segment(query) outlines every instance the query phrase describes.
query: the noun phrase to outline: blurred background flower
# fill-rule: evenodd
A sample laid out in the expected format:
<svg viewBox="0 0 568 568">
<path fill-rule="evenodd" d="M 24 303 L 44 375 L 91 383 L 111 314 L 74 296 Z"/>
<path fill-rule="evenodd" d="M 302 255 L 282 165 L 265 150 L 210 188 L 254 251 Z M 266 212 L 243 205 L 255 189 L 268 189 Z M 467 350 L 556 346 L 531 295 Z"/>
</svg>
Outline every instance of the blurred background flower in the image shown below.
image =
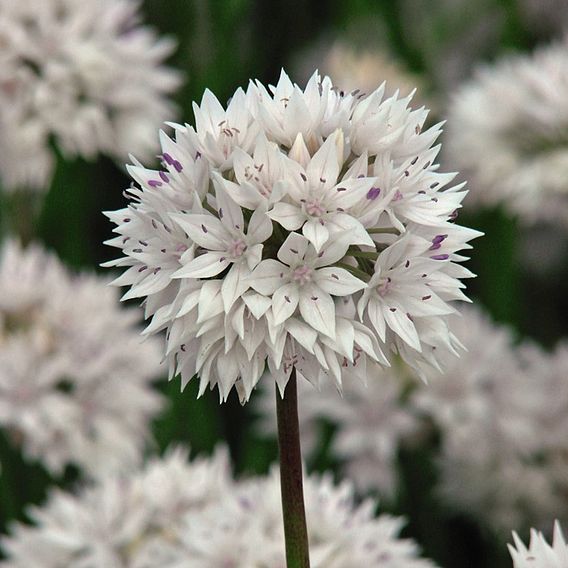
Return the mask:
<svg viewBox="0 0 568 568">
<path fill-rule="evenodd" d="M 285 568 L 279 477 L 275 469 L 270 475 L 236 482 L 231 478 L 226 452 L 218 450 L 212 458 L 188 462 L 188 453 L 179 448 L 162 459 L 150 461 L 144 468 L 127 477 L 108 477 L 74 495 L 58 492 L 51 494 L 45 506 L 31 511 L 36 527 L 17 525 L 3 544 L 9 558 L 1 566 L 17 568 L 34 566 L 78 568 L 87 565 L 115 568 L 126 566 L 149 566 L 200 568 L 217 566 Z M 306 478 L 305 498 L 310 530 L 312 565 L 316 568 L 350 568 L 364 564 L 372 567 L 433 568 L 434 564 L 419 557 L 419 549 L 413 541 L 398 538 L 404 519 L 383 515 L 374 518 L 375 504 L 371 500 L 356 505 L 353 486 L 348 481 L 336 486 L 328 476 Z"/>
<path fill-rule="evenodd" d="M 54 475 L 61 475 L 66 465 L 74 465 L 90 476 L 131 468 L 140 462 L 145 444 L 150 440 L 150 422 L 164 406 L 164 400 L 150 384 L 161 374 L 159 349 L 156 340 L 140 341 L 136 325 L 140 319 L 137 311 L 119 309 L 116 292 L 107 287 L 108 280 L 92 275 L 72 275 L 56 258 L 35 244 L 24 250 L 14 241 L 6 241 L 0 254 L 0 423 L 10 443 L 22 449 L 24 455 L 38 461 Z"/>
<path fill-rule="evenodd" d="M 40 190 L 48 188 L 55 159 L 51 143 L 55 142 L 58 150 L 68 156 L 79 155 L 92 159 L 100 152 L 124 162 L 129 152 L 147 160 L 152 159 L 157 147 L 156 128 L 166 120 L 174 118 L 175 109 L 168 97 L 180 84 L 180 73 L 162 65 L 164 59 L 172 53 L 176 43 L 171 39 L 160 39 L 150 28 L 140 24 L 139 3 L 134 0 L 102 0 L 83 2 L 75 0 L 4 0 L 0 6 L 0 172 L 6 191 L 17 189 Z"/>
</svg>

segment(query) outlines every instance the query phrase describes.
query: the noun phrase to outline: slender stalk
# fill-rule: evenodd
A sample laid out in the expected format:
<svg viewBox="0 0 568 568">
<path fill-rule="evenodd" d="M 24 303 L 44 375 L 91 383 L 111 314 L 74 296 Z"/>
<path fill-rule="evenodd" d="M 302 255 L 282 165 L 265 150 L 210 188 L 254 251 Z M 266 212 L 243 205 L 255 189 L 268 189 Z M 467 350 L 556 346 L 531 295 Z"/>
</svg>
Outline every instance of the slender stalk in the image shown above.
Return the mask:
<svg viewBox="0 0 568 568">
<path fill-rule="evenodd" d="M 308 541 L 303 492 L 301 449 L 300 445 L 297 394 L 297 382 L 294 368 L 285 390 L 283 399 L 277 389 L 276 396 L 280 466 L 281 489 L 286 551 L 287 568 L 309 568 L 309 556 Z"/>
<path fill-rule="evenodd" d="M 370 276 L 365 271 L 342 262 L 337 262 L 335 265 L 348 271 L 355 276 L 366 282 L 370 281 Z"/>
</svg>

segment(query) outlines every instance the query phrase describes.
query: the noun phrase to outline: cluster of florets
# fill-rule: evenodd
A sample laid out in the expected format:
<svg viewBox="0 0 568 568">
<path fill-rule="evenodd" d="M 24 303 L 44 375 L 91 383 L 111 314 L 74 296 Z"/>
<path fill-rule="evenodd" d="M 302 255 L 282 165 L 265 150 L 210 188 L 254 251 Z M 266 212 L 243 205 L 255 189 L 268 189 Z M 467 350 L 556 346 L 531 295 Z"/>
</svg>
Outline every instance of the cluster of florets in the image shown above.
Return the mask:
<svg viewBox="0 0 568 568">
<path fill-rule="evenodd" d="M 137 327 L 138 317 L 134 310 L 121 310 L 117 295 L 104 279 L 89 275 L 72 276 L 55 257 L 33 245 L 24 250 L 13 241 L 7 241 L 0 252 L 0 423 L 8 439 L 28 457 L 40 461 L 51 473 L 60 474 L 69 463 L 92 475 L 129 468 L 139 463 L 149 435 L 149 423 L 162 407 L 163 399 L 150 385 L 160 374 L 160 352 L 155 339 L 141 344 Z"/>
<path fill-rule="evenodd" d="M 8 559 L 1 566 L 18 568 L 40 565 L 45 568 L 95 566 L 112 568 L 126 566 L 159 566 L 165 568 L 212 568 L 230 566 L 234 568 L 285 568 L 283 526 L 278 472 L 274 470 L 271 475 L 238 482 L 232 480 L 226 452 L 220 451 L 212 458 L 187 463 L 187 453 L 179 449 L 163 459 L 155 459 L 145 468 L 127 477 L 108 477 L 74 496 L 60 492 L 53 493 L 45 506 L 29 511 L 37 526 L 15 525 L 12 537 L 4 538 L 2 545 Z M 355 566 L 406 568 L 433 568 L 434 564 L 419 557 L 416 543 L 397 537 L 404 521 L 386 515 L 374 516 L 376 505 L 372 500 L 356 505 L 353 487 L 347 481 L 336 487 L 329 477 L 310 477 L 305 480 L 305 497 L 312 566 L 316 568 L 351 568 Z"/>
<path fill-rule="evenodd" d="M 446 145 L 448 160 L 464 171 L 472 184 L 467 204 L 490 205 L 503 204 L 505 208 L 529 224 L 542 219 L 568 223 L 566 180 L 568 173 L 568 152 L 566 148 L 566 131 L 568 127 L 566 104 L 568 73 L 567 39 L 536 51 L 531 55 L 516 55 L 503 59 L 494 66 L 481 69 L 474 79 L 461 88 L 454 96 L 450 114 Z"/>
<path fill-rule="evenodd" d="M 225 110 L 211 92 L 206 91 L 201 106 L 194 105 L 196 126 L 177 126 L 175 141 L 162 134 L 162 170 L 148 170 L 138 163 L 128 168 L 135 182 L 127 192 L 132 204 L 109 215 L 119 235 L 108 243 L 123 250 L 123 257 L 107 265 L 129 267 L 115 283 L 132 286 L 125 298 L 145 297 L 146 316 L 152 318 L 147 333 L 167 329 L 167 353 L 171 374 L 181 373 L 183 385 L 198 373 L 201 392 L 217 384 L 223 400 L 235 384 L 242 400 L 247 400 L 267 367 L 282 391 L 292 371 L 314 383 L 327 376 L 340 388 L 346 373 L 364 380 L 380 365 L 387 366 L 393 350 L 416 369 L 438 364 L 438 354 L 457 347 L 445 318 L 454 311 L 452 300 L 465 300 L 460 279 L 472 274 L 457 263 L 465 258 L 456 253 L 479 233 L 453 224 L 465 193 L 460 186 L 447 187 L 455 175 L 439 173 L 435 160 L 440 146 L 431 147 L 440 133 L 440 124 L 422 132 L 427 110 L 407 108 L 411 98 L 383 97 L 384 85 L 369 95 L 336 91 L 329 78 L 314 74 L 303 91 L 284 74 L 270 92 L 259 82 L 251 82 L 246 92 L 239 88 Z"/>
<path fill-rule="evenodd" d="M 568 345 L 560 344 L 552 354 L 532 344 L 515 345 L 515 338 L 509 329 L 494 325 L 487 316 L 469 309 L 453 328 L 467 350 L 463 357 L 450 363 L 445 374 L 430 377 L 429 385 L 415 390 L 410 403 L 429 418 L 437 427 L 441 435 L 439 463 L 440 471 L 439 493 L 456 508 L 475 516 L 498 531 L 525 530 L 529 525 L 544 527 L 553 518 L 566 519 L 568 435 L 566 370 L 568 361 Z M 480 442 L 472 446 L 471 439 Z"/>
<path fill-rule="evenodd" d="M 161 64 L 172 51 L 175 43 L 168 39 L 158 39 L 151 29 L 140 25 L 139 4 L 136 0 L 3 0 L 0 4 L 0 174 L 5 190 L 22 188 L 34 190 L 43 189 L 49 185 L 55 157 L 51 141 L 65 154 L 92 158 L 99 152 L 121 160 L 125 160 L 129 152 L 136 152 L 150 158 L 156 151 L 156 130 L 175 110 L 167 98 L 180 84 L 179 74 Z"/>
</svg>

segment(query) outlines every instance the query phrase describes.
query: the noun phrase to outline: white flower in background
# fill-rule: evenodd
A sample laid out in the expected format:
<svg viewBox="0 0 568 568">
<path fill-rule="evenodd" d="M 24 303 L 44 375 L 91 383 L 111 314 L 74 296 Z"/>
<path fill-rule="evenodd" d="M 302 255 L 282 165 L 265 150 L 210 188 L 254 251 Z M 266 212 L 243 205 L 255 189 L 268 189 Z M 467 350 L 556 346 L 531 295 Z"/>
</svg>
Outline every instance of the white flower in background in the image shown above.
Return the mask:
<svg viewBox="0 0 568 568">
<path fill-rule="evenodd" d="M 313 68 L 318 68 L 322 74 L 328 75 L 334 78 L 334 84 L 340 89 L 347 92 L 358 90 L 365 93 L 370 93 L 386 80 L 386 96 L 393 96 L 397 89 L 404 98 L 418 89 L 413 98 L 414 105 L 419 106 L 426 102 L 423 91 L 424 78 L 411 74 L 398 60 L 391 55 L 386 47 L 370 47 L 368 41 L 364 42 L 366 47 L 362 48 L 356 43 L 357 37 L 352 38 L 348 36 L 331 41 L 323 41 L 305 51 L 297 58 L 296 65 L 298 75 L 307 80 L 312 72 Z M 365 22 L 357 21 L 357 35 Z M 375 26 L 375 31 L 378 26 L 378 22 L 373 22 Z M 431 107 L 429 103 L 425 106 Z"/>
<path fill-rule="evenodd" d="M 142 469 L 123 476 L 105 476 L 95 485 L 82 489 L 76 496 L 59 491 L 53 491 L 44 507 L 30 509 L 30 518 L 38 526 L 14 525 L 10 537 L 3 539 L 2 547 L 8 559 L 1 565 L 14 568 L 40 566 L 44 568 L 98 566 L 108 568 L 121 568 L 125 566 L 150 567 L 184 567 L 188 563 L 176 564 L 180 559 L 180 546 L 177 535 L 186 514 L 191 511 L 197 514 L 211 505 L 229 497 L 234 490 L 226 451 L 219 451 L 211 458 L 188 461 L 188 452 L 177 448 L 163 458 L 154 458 Z"/>
<path fill-rule="evenodd" d="M 33 509 L 31 516 L 36 526 L 15 525 L 10 536 L 1 542 L 8 558 L 2 566 L 13 568 L 34 566 L 79 568 L 86 565 L 120 568 L 124 566 L 160 566 L 166 568 L 215 568 L 226 565 L 235 568 L 285 568 L 284 544 L 278 471 L 273 469 L 271 475 L 237 483 L 231 479 L 225 451 L 219 452 L 212 458 L 186 463 L 187 455 L 180 451 L 166 458 L 152 461 L 144 470 L 124 478 L 105 478 L 96 485 L 81 491 L 75 496 L 59 492 L 53 493 L 44 507 Z M 314 568 L 351 568 L 355 566 L 406 568 L 433 568 L 433 563 L 418 557 L 418 548 L 414 542 L 397 538 L 403 520 L 384 515 L 374 518 L 376 504 L 370 500 L 356 506 L 353 486 L 347 482 L 335 487 L 330 477 L 310 477 L 305 481 L 305 499 L 309 530 L 311 563 Z"/>
<path fill-rule="evenodd" d="M 50 145 L 51 140 L 65 154 L 94 158 L 99 152 L 123 161 L 131 151 L 150 160 L 157 149 L 156 129 L 176 110 L 167 97 L 180 85 L 179 73 L 162 65 L 164 59 L 173 51 L 174 43 L 168 39 L 160 39 L 150 28 L 140 25 L 139 2 L 131 0 L 3 0 L 0 4 L 0 174 L 4 189 L 8 191 L 20 188 L 41 190 L 49 185 L 55 157 Z"/>
<path fill-rule="evenodd" d="M 560 525 L 557 521 L 554 526 L 553 545 L 548 544 L 543 534 L 535 530 L 531 530 L 529 547 L 527 548 L 516 533 L 513 533 L 514 545 L 508 545 L 509 550 L 513 560 L 514 568 L 563 568 L 568 565 L 568 547 L 564 538 Z"/>
<path fill-rule="evenodd" d="M 448 122 L 447 141 L 446 147 L 448 162 L 463 170 L 472 182 L 468 204 L 490 206 L 500 204 L 527 223 L 542 220 L 568 222 L 568 153 L 566 146 L 568 127 L 568 108 L 565 103 L 568 90 L 568 43 L 563 41 L 535 51 L 532 55 L 511 56 L 480 70 L 475 78 L 455 95 Z"/>
<path fill-rule="evenodd" d="M 55 257 L 33 245 L 24 250 L 13 241 L 7 241 L 0 254 L 0 424 L 10 439 L 27 457 L 40 461 L 51 473 L 60 474 L 66 465 L 74 464 L 90 475 L 129 468 L 138 463 L 149 436 L 149 423 L 162 407 L 163 399 L 150 385 L 160 374 L 160 357 L 156 339 L 141 343 L 136 326 L 138 318 L 136 311 L 120 309 L 117 296 L 104 279 L 89 275 L 72 276 Z"/>
<path fill-rule="evenodd" d="M 356 506 L 354 488 L 349 481 L 335 487 L 330 476 L 312 477 L 305 479 L 304 491 L 311 565 L 315 568 L 351 568 L 355 566 L 410 568 L 433 568 L 433 563 L 417 557 L 418 549 L 413 541 L 396 538 L 403 525 L 403 520 L 384 515 L 374 518 L 375 502 L 368 500 Z M 187 568 L 211 568 L 215 566 L 285 568 L 283 533 L 280 498 L 280 482 L 278 473 L 275 468 L 269 476 L 241 483 L 231 496 L 203 513 L 187 514 L 186 527 L 182 535 L 187 556 Z"/>
<path fill-rule="evenodd" d="M 341 397 L 333 385 L 324 383 L 318 391 L 307 384 L 299 384 L 299 408 L 302 449 L 303 455 L 312 456 L 319 446 L 324 425 L 330 422 L 334 427 L 330 449 L 331 454 L 341 462 L 345 474 L 362 491 L 374 490 L 380 492 L 381 496 L 392 497 L 397 488 L 397 456 L 400 446 L 416 436 L 422 426 L 414 411 L 404 399 L 404 390 L 413 386 L 417 379 L 410 376 L 405 377 L 401 365 L 395 365 L 393 369 L 374 368 L 374 379 L 366 384 L 361 381 L 352 381 L 346 384 Z M 256 407 L 260 415 L 257 429 L 261 436 L 276 436 L 275 405 L 274 389 L 266 388 L 256 400 Z"/>
<path fill-rule="evenodd" d="M 568 483 L 566 475 L 568 448 L 568 383 L 565 378 L 568 367 L 568 346 L 560 345 L 552 355 L 533 345 L 516 346 L 509 330 L 493 325 L 485 315 L 466 309 L 454 326 L 455 333 L 467 350 L 460 359 L 450 362 L 445 373 L 431 376 L 428 386 L 421 386 L 412 394 L 412 404 L 436 425 L 441 435 L 439 463 L 441 472 L 439 491 L 447 502 L 498 530 L 525 529 L 530 522 L 542 527 L 551 517 L 566 518 Z"/>
<path fill-rule="evenodd" d="M 175 141 L 162 134 L 162 169 L 150 171 L 137 162 L 128 169 L 136 182 L 128 192 L 132 204 L 109 215 L 118 235 L 108 243 L 122 250 L 123 257 L 106 265 L 127 268 L 115 284 L 132 286 L 125 298 L 144 297 L 146 318 L 152 318 L 147 334 L 166 329 L 166 353 L 171 376 L 180 372 L 183 385 L 197 374 L 200 378 L 200 393 L 217 385 L 223 401 L 235 385 L 242 401 L 247 400 L 267 366 L 282 391 L 292 371 L 316 384 L 328 377 L 340 390 L 346 373 L 366 380 L 378 364 L 386 366 L 393 350 L 414 367 L 438 366 L 438 354 L 458 346 L 446 324 L 454 300 L 464 300 L 461 279 L 472 275 L 456 263 L 465 259 L 456 253 L 479 233 L 453 224 L 465 193 L 460 186 L 448 186 L 455 175 L 439 173 L 435 160 L 440 146 L 431 147 L 440 133 L 440 124 L 421 132 L 428 111 L 409 109 L 410 98 L 384 97 L 384 85 L 368 96 L 338 92 L 328 78 L 314 74 L 303 91 L 283 72 L 276 86 L 268 89 L 258 82 L 251 82 L 246 92 L 238 89 L 225 111 L 211 92 L 206 92 L 200 106 L 195 104 L 196 126 L 176 126 Z"/>
</svg>

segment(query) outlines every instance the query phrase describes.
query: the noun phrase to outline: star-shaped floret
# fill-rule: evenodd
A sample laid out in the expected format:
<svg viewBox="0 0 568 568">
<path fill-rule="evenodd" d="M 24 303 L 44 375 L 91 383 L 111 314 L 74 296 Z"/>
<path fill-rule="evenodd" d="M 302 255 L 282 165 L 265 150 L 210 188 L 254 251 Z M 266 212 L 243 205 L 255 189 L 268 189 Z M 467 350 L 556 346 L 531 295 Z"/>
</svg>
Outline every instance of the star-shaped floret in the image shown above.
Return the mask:
<svg viewBox="0 0 568 568">
<path fill-rule="evenodd" d="M 303 320 L 317 331 L 331 338 L 335 339 L 335 306 L 332 296 L 344 296 L 352 294 L 366 287 L 365 283 L 343 268 L 331 266 L 342 258 L 348 249 L 345 240 L 339 238 L 329 241 L 319 253 L 305 237 L 296 233 L 291 233 L 280 248 L 277 255 L 279 260 L 269 259 L 262 261 L 253 272 L 250 279 L 250 286 L 259 293 L 272 297 L 272 311 L 274 318 L 273 325 L 279 325 L 292 316 L 298 307 Z"/>
<path fill-rule="evenodd" d="M 375 182 L 375 178 L 363 177 L 352 178 L 345 176 L 338 180 L 343 160 L 343 133 L 338 130 L 329 138 L 307 163 L 306 167 L 299 170 L 297 175 L 290 175 L 286 187 L 288 201 L 277 202 L 269 213 L 270 217 L 291 232 L 302 228 L 303 234 L 311 243 L 318 252 L 332 235 L 339 233 L 349 234 L 349 244 L 373 246 L 373 242 L 363 226 L 356 218 L 349 214 L 349 209 L 365 199 Z M 299 137 L 293 149 L 298 157 L 309 155 L 301 137 Z"/>
<path fill-rule="evenodd" d="M 187 126 L 190 137 L 194 138 L 194 142 L 213 165 L 223 171 L 229 169 L 232 165 L 232 155 L 235 148 L 240 148 L 246 151 L 251 149 L 259 132 L 259 128 L 250 111 L 245 92 L 240 88 L 234 94 L 225 110 L 213 93 L 207 89 L 204 93 L 200 106 L 194 102 L 193 107 L 196 125 L 194 130 L 191 126 Z"/>
<path fill-rule="evenodd" d="M 171 216 L 197 246 L 196 256 L 174 274 L 173 278 L 210 278 L 218 275 L 230 267 L 228 273 L 224 276 L 221 290 L 225 311 L 229 310 L 236 299 L 248 289 L 246 278 L 260 261 L 264 242 L 272 235 L 272 224 L 263 209 L 256 209 L 246 226 L 242 210 L 236 204 L 221 185 L 217 184 L 216 190 L 217 206 L 217 216 L 204 210 L 200 213 L 182 213 Z"/>
</svg>

